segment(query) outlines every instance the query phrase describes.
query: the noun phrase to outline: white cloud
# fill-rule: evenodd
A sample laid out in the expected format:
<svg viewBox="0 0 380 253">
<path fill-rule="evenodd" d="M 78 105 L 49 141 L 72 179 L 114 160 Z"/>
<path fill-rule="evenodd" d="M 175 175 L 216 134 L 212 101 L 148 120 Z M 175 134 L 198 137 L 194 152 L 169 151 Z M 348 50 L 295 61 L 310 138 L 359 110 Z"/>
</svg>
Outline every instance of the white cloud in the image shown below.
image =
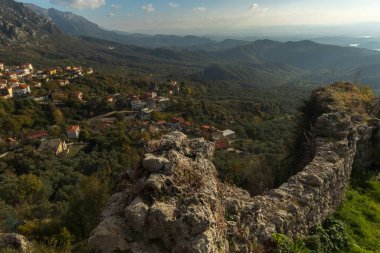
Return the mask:
<svg viewBox="0 0 380 253">
<path fill-rule="evenodd" d="M 116 14 L 112 12 L 110 12 L 106 15 L 109 17 L 114 17 Z"/>
<path fill-rule="evenodd" d="M 180 5 L 176 3 L 170 2 L 169 5 L 171 8 L 178 8 Z"/>
<path fill-rule="evenodd" d="M 87 8 L 94 9 L 98 8 L 106 4 L 106 0 L 49 0 L 50 3 L 55 5 L 59 5 L 65 7 L 73 8 L 78 9 L 83 9 Z"/>
<path fill-rule="evenodd" d="M 249 10 L 255 13 L 260 14 L 266 13 L 269 9 L 270 8 L 263 8 L 256 3 L 255 3 L 251 5 L 250 4 Z"/>
<path fill-rule="evenodd" d="M 120 9 L 121 6 L 116 4 L 111 4 L 111 8 L 114 9 Z"/>
<path fill-rule="evenodd" d="M 249 9 L 253 11 L 258 9 L 259 7 L 260 6 L 256 3 L 255 3 L 251 5 L 250 5 Z"/>
<path fill-rule="evenodd" d="M 144 12 L 151 13 L 155 11 L 155 10 L 154 6 L 152 4 L 148 4 L 143 6 L 142 5 L 142 9 Z"/>
<path fill-rule="evenodd" d="M 195 7 L 193 10 L 197 12 L 205 12 L 206 10 L 206 8 L 204 7 Z"/>
</svg>

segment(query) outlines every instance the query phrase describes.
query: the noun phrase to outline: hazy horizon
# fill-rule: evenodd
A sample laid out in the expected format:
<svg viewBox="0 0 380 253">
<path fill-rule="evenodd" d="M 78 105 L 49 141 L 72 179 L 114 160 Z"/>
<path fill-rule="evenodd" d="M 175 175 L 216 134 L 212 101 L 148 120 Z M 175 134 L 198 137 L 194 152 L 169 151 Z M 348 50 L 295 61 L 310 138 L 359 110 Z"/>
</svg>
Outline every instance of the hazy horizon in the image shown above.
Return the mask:
<svg viewBox="0 0 380 253">
<path fill-rule="evenodd" d="M 196 35 L 251 36 L 255 33 L 270 36 L 309 35 L 320 36 L 334 35 L 349 36 L 375 36 L 380 33 L 380 25 L 365 28 L 361 27 L 352 31 L 352 27 L 359 26 L 363 23 L 369 23 L 380 22 L 380 17 L 377 12 L 380 7 L 380 2 L 371 0 L 359 1 L 352 0 L 346 1 L 333 1 L 322 0 L 317 3 L 309 1 L 291 0 L 278 1 L 278 0 L 257 1 L 241 0 L 233 2 L 227 0 L 211 1 L 200 0 L 194 1 L 185 0 L 171 1 L 133 1 L 127 2 L 120 0 L 22 0 L 21 2 L 33 3 L 44 8 L 55 8 L 62 11 L 69 11 L 84 17 L 104 28 L 111 30 L 116 30 L 135 33 L 160 34 L 174 34 L 179 35 L 192 34 Z M 350 28 L 342 31 L 341 26 Z"/>
</svg>

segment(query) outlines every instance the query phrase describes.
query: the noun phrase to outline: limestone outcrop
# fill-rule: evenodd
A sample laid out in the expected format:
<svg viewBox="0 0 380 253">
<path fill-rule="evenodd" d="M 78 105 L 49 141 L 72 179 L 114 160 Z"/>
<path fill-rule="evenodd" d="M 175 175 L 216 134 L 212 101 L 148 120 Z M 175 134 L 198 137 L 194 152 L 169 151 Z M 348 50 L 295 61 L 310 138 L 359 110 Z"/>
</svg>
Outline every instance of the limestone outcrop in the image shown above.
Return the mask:
<svg viewBox="0 0 380 253">
<path fill-rule="evenodd" d="M 313 157 L 304 169 L 278 188 L 254 197 L 244 190 L 221 182 L 218 177 L 216 168 L 210 160 L 214 152 L 214 144 L 202 139 L 191 139 L 181 133 L 177 132 L 163 136 L 161 140 L 152 141 L 147 145 L 141 171 L 128 173 L 129 177 L 125 184 L 124 191 L 116 194 L 112 197 L 109 207 L 103 212 L 103 220 L 93 232 L 89 240 L 89 245 L 99 252 L 110 253 L 118 250 L 135 253 L 150 252 L 206 253 L 227 252 L 253 252 L 255 245 L 271 241 L 274 232 L 296 237 L 307 234 L 312 227 L 321 222 L 342 203 L 352 168 L 370 165 L 375 160 L 379 141 L 380 120 L 374 118 L 371 98 L 365 91 L 353 85 L 342 83 L 318 89 L 313 92 L 311 100 L 317 113 L 312 131 Z"/>
<path fill-rule="evenodd" d="M 61 32 L 56 25 L 43 17 L 37 14 L 29 8 L 13 0 L 0 0 L 0 46 L 15 46 L 36 45 L 45 42 L 51 36 L 61 34 Z"/>
<path fill-rule="evenodd" d="M 112 252 L 117 249 L 135 252 L 200 252 L 228 252 L 226 238 L 226 226 L 224 220 L 224 208 L 221 195 L 222 188 L 215 168 L 210 159 L 214 152 L 214 144 L 201 139 L 188 139 L 186 135 L 179 132 L 175 132 L 164 136 L 161 140 L 150 142 L 146 149 L 147 153 L 142 162 L 142 174 L 133 180 L 124 193 L 119 193 L 113 196 L 110 207 L 104 211 L 105 218 L 94 231 L 90 239 L 90 245 L 101 252 Z"/>
<path fill-rule="evenodd" d="M 23 236 L 18 234 L 12 233 L 7 233 L 3 234 L 0 234 L 0 249 L 15 250 L 19 252 L 26 253 L 30 252 L 31 248 L 30 242 Z"/>
</svg>

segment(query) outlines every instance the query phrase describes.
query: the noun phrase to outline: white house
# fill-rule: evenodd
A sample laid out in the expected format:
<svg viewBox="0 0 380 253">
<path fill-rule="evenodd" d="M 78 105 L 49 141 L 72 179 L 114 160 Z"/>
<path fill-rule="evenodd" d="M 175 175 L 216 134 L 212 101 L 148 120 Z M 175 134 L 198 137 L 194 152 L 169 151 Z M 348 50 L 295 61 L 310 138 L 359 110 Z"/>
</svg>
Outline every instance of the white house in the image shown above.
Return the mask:
<svg viewBox="0 0 380 253">
<path fill-rule="evenodd" d="M 224 139 L 225 138 L 230 140 L 235 138 L 236 134 L 235 132 L 229 129 L 228 129 L 224 131 L 223 132 Z"/>
<path fill-rule="evenodd" d="M 145 108 L 141 110 L 138 116 L 141 120 L 149 120 L 151 118 L 151 114 L 153 111 L 153 110 L 146 108 Z"/>
<path fill-rule="evenodd" d="M 132 99 L 131 102 L 131 106 L 133 110 L 138 110 L 142 108 L 143 106 L 143 101 L 139 99 Z"/>
<path fill-rule="evenodd" d="M 25 76 L 31 74 L 31 70 L 27 68 L 22 68 L 14 70 L 16 71 L 19 77 Z"/>
<path fill-rule="evenodd" d="M 20 85 L 14 88 L 13 89 L 13 94 L 16 96 L 21 96 L 26 95 L 30 93 L 31 93 L 30 86 L 26 84 L 20 84 Z"/>
<path fill-rule="evenodd" d="M 33 65 L 30 63 L 24 63 L 26 64 L 22 64 L 21 67 L 25 69 L 32 70 L 33 70 Z"/>
</svg>

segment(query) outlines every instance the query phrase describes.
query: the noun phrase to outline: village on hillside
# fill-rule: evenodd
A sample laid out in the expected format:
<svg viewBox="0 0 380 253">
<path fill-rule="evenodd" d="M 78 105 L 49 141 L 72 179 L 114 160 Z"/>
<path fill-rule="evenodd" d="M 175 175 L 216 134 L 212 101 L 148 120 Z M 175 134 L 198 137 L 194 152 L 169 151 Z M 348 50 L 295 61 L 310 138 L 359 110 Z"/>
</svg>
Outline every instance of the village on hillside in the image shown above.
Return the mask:
<svg viewBox="0 0 380 253">
<path fill-rule="evenodd" d="M 51 153 L 57 155 L 73 155 L 86 145 L 80 138 L 83 127 L 89 128 L 91 132 L 100 133 L 105 129 L 112 128 L 120 118 L 131 122 L 125 130 L 127 134 L 134 131 L 146 132 L 152 135 L 159 135 L 173 131 L 180 131 L 195 137 L 202 137 L 215 143 L 215 148 L 235 152 L 231 145 L 236 136 L 235 132 L 229 129 L 220 130 L 207 124 L 201 125 L 186 120 L 181 116 L 172 116 L 165 120 L 156 117 L 157 113 L 163 113 L 173 102 L 173 97 L 181 92 L 180 84 L 176 81 L 171 81 L 167 84 L 172 88 L 165 94 L 158 94 L 157 89 L 139 94 L 128 94 L 127 101 L 123 101 L 126 106 L 121 110 L 110 110 L 94 117 L 80 120 L 72 124 L 66 124 L 65 130 L 57 139 L 57 134 L 51 134 L 57 131 L 57 126 L 47 126 L 41 129 L 32 129 L 22 135 L 0 137 L 0 145 L 9 147 L 14 152 L 22 150 L 23 145 L 31 143 L 37 143 L 35 152 Z M 10 66 L 0 63 L 0 99 L 8 100 L 12 99 L 21 100 L 31 100 L 42 105 L 67 106 L 68 100 L 86 103 L 86 98 L 83 92 L 79 89 L 69 94 L 61 90 L 49 89 L 48 83 L 53 83 L 58 87 L 75 86 L 76 80 L 83 77 L 94 74 L 93 68 L 86 68 L 78 66 L 54 67 L 42 69 L 36 69 L 30 62 L 16 66 Z M 126 97 L 116 93 L 103 97 L 97 98 L 103 105 L 114 105 Z M 43 94 L 39 91 L 43 88 L 49 90 Z M 0 158 L 6 156 L 7 152 L 1 155 Z"/>
</svg>

